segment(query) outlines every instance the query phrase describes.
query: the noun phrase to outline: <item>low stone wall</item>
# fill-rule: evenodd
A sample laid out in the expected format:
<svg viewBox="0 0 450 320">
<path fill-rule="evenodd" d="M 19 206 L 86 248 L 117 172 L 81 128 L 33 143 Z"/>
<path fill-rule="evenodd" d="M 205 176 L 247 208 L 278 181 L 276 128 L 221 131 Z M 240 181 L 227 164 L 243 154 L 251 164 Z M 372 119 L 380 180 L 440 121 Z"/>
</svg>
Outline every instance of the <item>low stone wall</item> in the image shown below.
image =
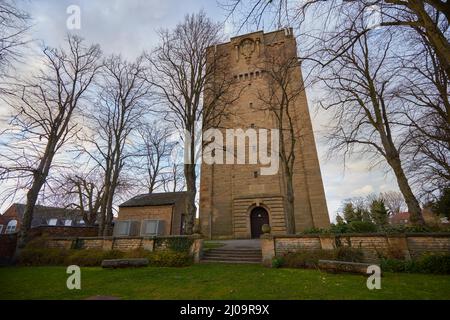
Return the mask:
<svg viewBox="0 0 450 320">
<path fill-rule="evenodd" d="M 98 227 L 78 226 L 38 226 L 30 229 L 29 234 L 30 239 L 32 239 L 43 236 L 56 237 L 95 237 L 98 233 Z M 7 264 L 11 262 L 15 255 L 17 240 L 17 233 L 12 234 L 0 234 L 0 264 Z M 60 244 L 52 244 L 56 246 L 71 248 L 71 244 L 64 240 L 56 241 Z"/>
<path fill-rule="evenodd" d="M 91 249 L 112 250 L 129 251 L 139 249 L 141 248 L 150 251 L 158 251 L 167 250 L 167 243 L 172 238 L 181 238 L 192 239 L 192 243 L 189 251 L 194 257 L 195 263 L 200 260 L 203 244 L 203 239 L 195 235 L 193 236 L 176 236 L 154 237 L 76 237 L 52 237 L 47 240 L 47 246 L 51 248 L 58 248 L 69 249 L 73 248 L 82 249 Z"/>
<path fill-rule="evenodd" d="M 286 253 L 304 250 L 314 250 L 321 249 L 328 250 L 340 247 L 348 247 L 359 248 L 363 251 L 366 262 L 378 262 L 380 255 L 385 255 L 389 253 L 393 253 L 406 259 L 416 258 L 425 253 L 450 253 L 450 233 L 425 233 L 421 234 L 358 234 L 312 235 L 278 236 L 265 235 L 261 240 L 261 244 L 263 257 L 263 263 L 267 265 L 271 264 L 272 258 L 276 256 L 281 256 Z"/>
</svg>

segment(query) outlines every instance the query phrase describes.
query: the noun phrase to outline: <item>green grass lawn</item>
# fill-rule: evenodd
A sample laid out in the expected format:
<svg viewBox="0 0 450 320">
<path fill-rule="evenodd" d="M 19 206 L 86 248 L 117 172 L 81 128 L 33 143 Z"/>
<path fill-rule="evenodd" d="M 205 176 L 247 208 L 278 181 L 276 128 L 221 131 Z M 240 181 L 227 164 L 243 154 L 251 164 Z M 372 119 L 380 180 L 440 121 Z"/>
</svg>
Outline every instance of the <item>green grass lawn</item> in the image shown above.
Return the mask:
<svg viewBox="0 0 450 320">
<path fill-rule="evenodd" d="M 400 274 L 386 273 L 382 279 L 382 289 L 370 291 L 366 286 L 366 277 L 359 275 L 328 274 L 313 270 L 289 269 L 270 269 L 257 265 L 240 265 L 199 264 L 185 268 L 156 268 L 152 267 L 136 269 L 104 270 L 100 268 L 82 268 L 81 282 L 82 286 L 81 290 L 67 290 L 66 285 L 67 276 L 65 267 L 14 267 L 0 268 L 0 299 L 82 299 L 97 295 L 118 297 L 124 299 L 450 299 L 450 276 L 440 275 Z"/>
</svg>

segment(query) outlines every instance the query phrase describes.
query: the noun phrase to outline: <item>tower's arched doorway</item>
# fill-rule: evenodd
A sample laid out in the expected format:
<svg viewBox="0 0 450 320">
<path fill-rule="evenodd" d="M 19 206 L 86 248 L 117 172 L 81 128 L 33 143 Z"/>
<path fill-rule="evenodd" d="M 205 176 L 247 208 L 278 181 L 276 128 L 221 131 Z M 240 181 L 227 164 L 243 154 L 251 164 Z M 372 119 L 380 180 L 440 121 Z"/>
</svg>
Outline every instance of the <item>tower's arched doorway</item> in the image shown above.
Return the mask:
<svg viewBox="0 0 450 320">
<path fill-rule="evenodd" d="M 251 232 L 251 237 L 254 238 L 260 238 L 263 232 L 262 231 L 262 227 L 265 223 L 269 225 L 269 216 L 267 210 L 262 207 L 255 207 L 251 212 L 250 216 Z"/>
</svg>

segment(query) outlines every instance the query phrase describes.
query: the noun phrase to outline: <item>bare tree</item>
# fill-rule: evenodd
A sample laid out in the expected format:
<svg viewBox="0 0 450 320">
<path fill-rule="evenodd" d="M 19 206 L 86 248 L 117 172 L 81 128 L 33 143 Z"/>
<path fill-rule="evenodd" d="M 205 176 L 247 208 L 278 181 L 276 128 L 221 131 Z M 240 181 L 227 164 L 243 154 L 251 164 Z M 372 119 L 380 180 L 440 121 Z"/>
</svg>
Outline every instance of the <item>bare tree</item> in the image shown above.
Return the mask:
<svg viewBox="0 0 450 320">
<path fill-rule="evenodd" d="M 305 24 L 312 24 L 318 20 L 322 23 L 319 37 L 315 37 L 315 43 L 338 37 L 343 30 L 342 25 L 348 25 L 346 19 L 351 18 L 350 22 L 356 21 L 362 17 L 374 13 L 379 21 L 375 21 L 376 26 L 384 28 L 408 28 L 424 37 L 434 52 L 437 58 L 450 78 L 450 43 L 448 35 L 450 8 L 447 2 L 443 0 L 360 0 L 356 1 L 334 0 L 325 1 L 321 0 L 297 1 L 280 0 L 270 1 L 253 0 L 246 2 L 239 0 L 225 1 L 224 7 L 228 10 L 230 15 L 236 14 L 240 15 L 241 27 L 245 24 L 255 24 L 259 27 L 265 16 L 269 16 L 279 29 L 284 25 L 295 25 L 299 27 Z M 366 25 L 365 29 L 359 29 L 352 38 L 342 44 L 337 52 L 341 53 L 351 49 L 358 39 L 370 30 L 373 25 Z M 352 16 L 348 17 L 346 13 L 352 11 Z M 325 64 L 330 61 L 320 61 Z"/>
<path fill-rule="evenodd" d="M 411 54 L 411 49 L 400 57 L 400 62 L 404 70 L 402 80 L 397 93 L 402 98 L 404 109 L 404 114 L 408 120 L 404 125 L 409 127 L 410 144 L 408 148 L 408 169 L 414 173 L 414 183 L 419 186 L 425 198 L 432 194 L 436 195 L 450 182 L 450 83 L 448 78 L 432 49 L 423 37 L 411 37 L 404 40 L 410 42 L 410 46 L 416 49 Z"/>
<path fill-rule="evenodd" d="M 169 169 L 165 174 L 163 187 L 165 192 L 178 192 L 184 190 L 185 186 L 184 180 L 183 165 L 175 161 L 174 161 L 172 162 L 171 162 L 168 169 Z"/>
<path fill-rule="evenodd" d="M 402 124 L 406 119 L 399 110 L 401 105 L 396 97 L 396 87 L 399 71 L 391 46 L 393 37 L 381 37 L 376 33 L 364 33 L 357 41 L 352 49 L 337 55 L 337 51 L 347 39 L 341 38 L 335 43 L 335 47 L 325 46 L 322 52 L 325 56 L 336 58 L 324 68 L 320 78 L 330 95 L 322 101 L 322 106 L 326 109 L 334 112 L 331 129 L 328 139 L 332 145 L 331 151 L 343 151 L 345 155 L 350 154 L 355 151 L 360 152 L 365 155 L 372 155 L 375 162 L 381 156 L 387 163 L 393 171 L 400 189 L 405 199 L 413 222 L 417 224 L 424 224 L 419 203 L 413 192 L 405 172 L 401 156 L 408 141 L 408 136 L 402 128 Z M 360 19 L 359 23 L 364 27 L 365 19 Z"/>
<path fill-rule="evenodd" d="M 302 146 L 302 129 L 298 117 L 298 104 L 304 91 L 303 83 L 300 73 L 300 66 L 297 58 L 278 53 L 268 52 L 264 62 L 264 68 L 268 84 L 267 89 L 258 92 L 258 99 L 262 102 L 260 108 L 269 112 L 275 120 L 276 127 L 279 131 L 279 153 L 284 177 L 286 194 L 285 201 L 286 228 L 288 234 L 295 234 L 294 186 L 293 184 L 297 150 Z"/>
<path fill-rule="evenodd" d="M 85 47 L 81 39 L 75 36 L 69 36 L 67 40 L 68 50 L 60 49 L 44 48 L 45 59 L 43 63 L 44 67 L 39 74 L 30 80 L 16 86 L 15 90 L 16 94 L 8 100 L 16 112 L 11 122 L 10 140 L 6 140 L 9 145 L 3 153 L 0 168 L 0 179 L 4 181 L 21 181 L 27 186 L 26 203 L 20 237 L 20 246 L 26 243 L 33 216 L 33 211 L 40 192 L 46 181 L 53 164 L 55 156 L 62 148 L 76 133 L 80 129 L 74 118 L 99 68 L 98 62 L 101 52 L 98 46 Z"/>
<path fill-rule="evenodd" d="M 403 167 L 413 173 L 410 183 L 420 190 L 425 198 L 431 193 L 437 194 L 450 180 L 449 170 L 450 152 L 449 80 L 450 68 L 449 19 L 450 7 L 446 1 L 436 0 L 374 0 L 350 1 L 336 0 L 288 1 L 284 0 L 270 1 L 253 0 L 246 2 L 239 0 L 224 1 L 231 15 L 240 15 L 241 28 L 244 24 L 259 24 L 264 21 L 273 21 L 276 27 L 291 25 L 297 26 L 301 39 L 302 63 L 312 74 L 319 74 L 338 60 L 344 60 L 343 55 L 351 55 L 362 38 L 368 34 L 376 32 L 380 39 L 391 39 L 393 44 L 389 47 L 397 56 L 396 77 L 390 81 L 391 96 L 396 95 L 396 103 L 402 107 L 396 109 L 396 116 L 402 120 L 394 122 L 404 136 L 401 153 L 403 158 Z M 334 51 L 325 53 L 320 49 L 326 46 L 332 47 Z M 397 90 L 392 89 L 397 84 Z"/>
<path fill-rule="evenodd" d="M 392 191 L 389 191 L 381 193 L 380 197 L 383 199 L 385 204 L 388 208 L 391 214 L 395 214 L 399 213 L 403 211 L 405 207 L 405 202 L 403 198 L 403 196 L 400 192 Z"/>
<path fill-rule="evenodd" d="M 148 79 L 157 88 L 159 100 L 167 111 L 166 118 L 178 128 L 186 133 L 185 141 L 185 157 L 184 172 L 188 198 L 186 212 L 186 233 L 191 235 L 194 224 L 196 213 L 197 174 L 195 162 L 199 154 L 196 150 L 196 146 L 202 135 L 197 135 L 196 127 L 201 122 L 201 130 L 205 131 L 209 128 L 216 127 L 220 124 L 222 118 L 226 115 L 227 95 L 232 80 L 225 71 L 226 67 L 224 53 L 214 46 L 222 40 L 220 25 L 212 22 L 203 11 L 197 14 L 186 16 L 183 22 L 177 25 L 173 31 L 163 30 L 159 32 L 160 43 L 149 58 L 153 71 L 153 79 Z"/>
<path fill-rule="evenodd" d="M 155 121 L 151 124 L 144 124 L 137 130 L 139 138 L 138 149 L 136 152 L 136 166 L 137 172 L 143 172 L 139 176 L 138 185 L 142 185 L 151 193 L 165 186 L 169 178 L 167 172 L 171 170 L 169 160 L 176 142 L 169 141 L 171 132 L 170 127 L 160 127 Z"/>
<path fill-rule="evenodd" d="M 21 49 L 28 41 L 26 38 L 26 33 L 29 28 L 29 15 L 25 12 L 19 9 L 17 5 L 14 1 L 6 0 L 0 0 L 0 79 L 4 77 L 7 71 L 16 61 L 22 57 Z"/>
<path fill-rule="evenodd" d="M 61 176 L 54 181 L 51 188 L 52 194 L 50 198 L 52 203 L 60 207 L 76 209 L 80 211 L 82 218 L 86 225 L 93 226 L 96 224 L 104 193 L 104 186 L 98 184 L 103 182 L 103 178 L 93 171 L 85 172 L 78 167 L 77 169 L 72 172 L 66 172 L 61 174 Z"/>
<path fill-rule="evenodd" d="M 150 84 L 144 79 L 147 71 L 143 58 L 139 57 L 135 62 L 128 62 L 119 56 L 110 56 L 104 63 L 104 69 L 98 84 L 98 96 L 93 108 L 89 109 L 86 115 L 89 131 L 82 139 L 83 145 L 82 151 L 87 153 L 100 169 L 104 180 L 102 184 L 104 188 L 102 202 L 100 208 L 99 235 L 109 235 L 114 214 L 114 200 L 118 187 L 127 185 L 123 175 L 123 170 L 129 159 L 133 154 L 130 147 L 133 132 L 139 125 L 145 111 L 149 111 Z"/>
</svg>

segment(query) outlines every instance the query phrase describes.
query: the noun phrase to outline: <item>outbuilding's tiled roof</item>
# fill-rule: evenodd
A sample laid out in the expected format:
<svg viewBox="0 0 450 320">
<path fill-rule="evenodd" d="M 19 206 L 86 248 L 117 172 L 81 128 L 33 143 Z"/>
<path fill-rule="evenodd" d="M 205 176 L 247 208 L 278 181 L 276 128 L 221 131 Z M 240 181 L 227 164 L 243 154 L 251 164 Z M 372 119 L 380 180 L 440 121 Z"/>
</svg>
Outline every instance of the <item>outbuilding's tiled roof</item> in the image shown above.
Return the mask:
<svg viewBox="0 0 450 320">
<path fill-rule="evenodd" d="M 180 201 L 184 201 L 186 197 L 187 192 L 170 192 L 166 193 L 162 193 L 142 194 L 135 197 L 119 205 L 119 207 L 132 207 L 151 206 L 168 205 L 175 204 Z"/>
</svg>

